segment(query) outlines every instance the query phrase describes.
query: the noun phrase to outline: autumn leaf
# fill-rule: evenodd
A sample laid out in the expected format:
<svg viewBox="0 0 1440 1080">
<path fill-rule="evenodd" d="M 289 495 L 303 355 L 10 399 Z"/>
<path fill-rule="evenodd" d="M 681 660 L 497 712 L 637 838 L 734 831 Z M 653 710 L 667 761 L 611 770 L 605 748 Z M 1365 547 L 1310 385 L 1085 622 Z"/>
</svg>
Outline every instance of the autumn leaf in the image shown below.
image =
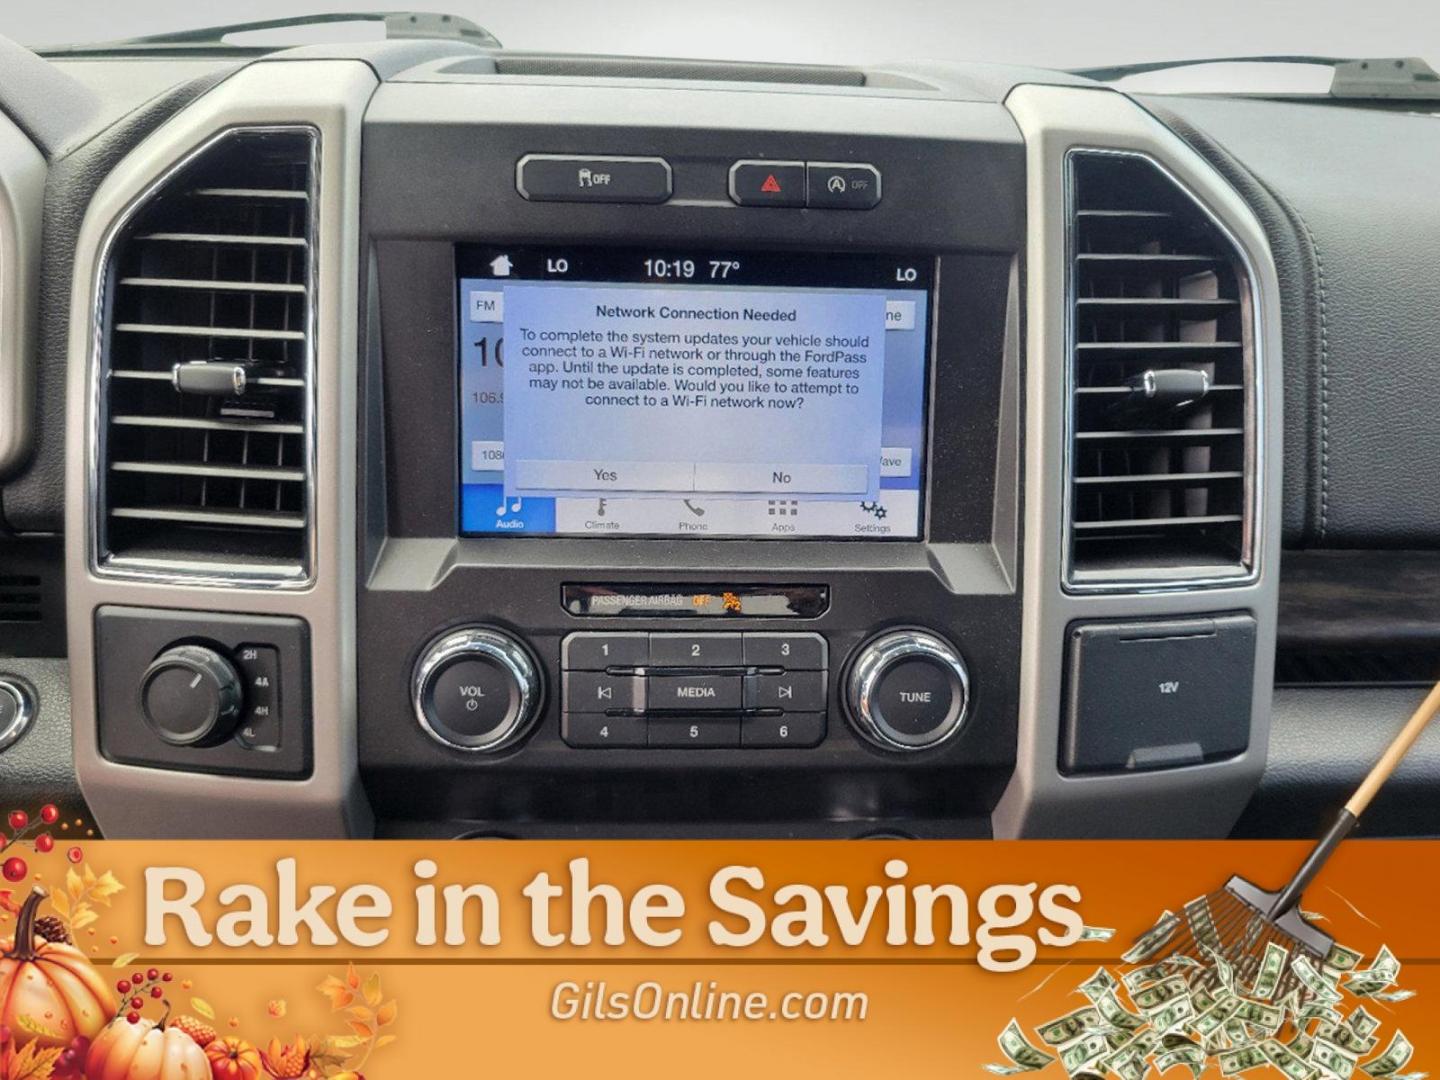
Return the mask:
<svg viewBox="0 0 1440 1080">
<path fill-rule="evenodd" d="M 338 1011 L 347 1007 L 354 1001 L 354 995 L 344 982 L 334 976 L 329 976 L 317 988 L 319 992 L 327 997 L 331 1004 L 332 1011 Z"/>
<path fill-rule="evenodd" d="M 71 920 L 70 927 L 72 933 L 88 926 L 98 921 L 99 917 L 88 905 L 77 905 Z"/>
<path fill-rule="evenodd" d="M 215 1010 L 208 1001 L 197 997 L 191 999 L 191 1006 L 194 1011 L 202 1017 L 208 1020 L 214 1020 L 216 1016 Z"/>
<path fill-rule="evenodd" d="M 55 1066 L 64 1049 L 60 1046 L 41 1049 L 37 1042 L 31 1042 L 16 1053 L 11 1061 L 7 1080 L 49 1080 L 53 1075 Z"/>
<path fill-rule="evenodd" d="M 82 879 L 73 867 L 67 870 L 66 877 L 66 890 L 72 900 L 79 900 L 84 892 L 84 884 Z"/>
<path fill-rule="evenodd" d="M 359 975 L 353 963 L 347 964 L 346 980 L 346 984 L 351 990 L 359 989 L 361 984 Z"/>
<path fill-rule="evenodd" d="M 362 1006 L 357 1006 L 347 1009 L 348 1014 L 355 1019 L 367 1023 L 373 1022 L 373 1014 L 369 1008 Z"/>
<path fill-rule="evenodd" d="M 366 1003 L 373 1007 L 379 1005 L 382 999 L 381 981 L 379 973 L 373 973 L 364 981 L 363 992 Z"/>
<path fill-rule="evenodd" d="M 82 868 L 82 879 L 86 888 L 93 888 L 97 880 L 96 876 L 87 862 Z"/>
<path fill-rule="evenodd" d="M 369 1041 L 374 1035 L 374 1031 L 372 1027 L 358 1020 L 352 1020 L 347 1023 L 353 1032 L 363 1040 Z"/>
<path fill-rule="evenodd" d="M 386 1026 L 394 1022 L 396 1018 L 398 1010 L 398 1005 L 395 1000 L 391 1000 L 380 1007 L 376 1014 L 375 1018 L 378 1025 L 382 1027 Z"/>
<path fill-rule="evenodd" d="M 378 1050 L 392 1043 L 396 1040 L 397 1036 L 393 1034 L 387 1034 L 380 1037 L 375 1044 L 375 1049 Z"/>
<path fill-rule="evenodd" d="M 70 913 L 70 901 L 68 895 L 58 892 L 51 895 L 50 900 L 51 905 L 64 921 L 69 919 Z"/>
<path fill-rule="evenodd" d="M 111 966 L 116 968 L 129 967 L 137 958 L 138 954 L 134 952 L 129 952 L 117 956 L 112 962 Z"/>
<path fill-rule="evenodd" d="M 326 1039 L 325 1044 L 329 1051 L 335 1052 L 351 1050 L 363 1045 L 366 1040 L 356 1035 L 336 1035 Z M 336 1057 L 337 1055 L 333 1053 L 326 1054 L 322 1051 L 322 1056 Z"/>
<path fill-rule="evenodd" d="M 108 906 L 115 895 L 124 890 L 124 885 L 120 883 L 110 871 L 105 871 L 90 887 L 93 900 Z"/>
</svg>

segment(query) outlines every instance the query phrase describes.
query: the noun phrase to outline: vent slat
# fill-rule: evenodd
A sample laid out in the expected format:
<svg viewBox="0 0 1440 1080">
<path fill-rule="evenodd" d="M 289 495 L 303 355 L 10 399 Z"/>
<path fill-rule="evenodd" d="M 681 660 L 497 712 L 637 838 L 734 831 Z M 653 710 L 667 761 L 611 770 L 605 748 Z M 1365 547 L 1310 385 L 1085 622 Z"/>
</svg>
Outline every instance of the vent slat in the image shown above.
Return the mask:
<svg viewBox="0 0 1440 1080">
<path fill-rule="evenodd" d="M 241 327 L 173 325 L 136 323 L 116 323 L 112 329 L 117 332 L 192 337 L 203 337 L 290 341 L 304 341 L 307 337 L 302 331 L 296 331 Z"/>
<path fill-rule="evenodd" d="M 150 371 L 129 369 L 111 370 L 109 376 L 113 379 L 122 379 L 155 381 L 171 384 L 174 378 L 172 372 L 164 371 Z M 302 388 L 306 385 L 303 379 L 286 377 L 266 376 L 247 376 L 247 385 L 254 387 L 282 389 L 291 388 Z"/>
<path fill-rule="evenodd" d="M 295 295 L 305 295 L 306 287 L 302 284 L 277 282 L 143 277 L 126 277 L 119 280 L 120 285 L 144 288 L 186 289 L 212 291 L 285 293 Z"/>
<path fill-rule="evenodd" d="M 305 578 L 309 572 L 308 515 L 311 507 L 310 368 L 314 132 L 307 128 L 249 130 L 235 129 L 166 179 L 117 236 L 106 275 L 115 286 L 107 300 L 101 415 L 104 419 L 98 528 L 101 564 L 118 573 L 214 574 L 215 565 L 235 566 L 239 580 L 277 582 Z M 174 371 L 197 360 L 244 369 L 246 380 L 218 384 L 214 395 L 177 388 Z"/>
<path fill-rule="evenodd" d="M 1205 526 L 1218 524 L 1239 523 L 1244 519 L 1241 515 L 1211 515 L 1142 519 L 1124 519 L 1100 521 L 1076 521 L 1073 526 L 1077 530 L 1093 531 L 1110 530 L 1136 530 L 1148 528 L 1168 528 Z"/>
<path fill-rule="evenodd" d="M 1188 486 L 1204 486 L 1216 481 L 1244 479 L 1244 472 L 1239 470 L 1201 472 L 1096 476 L 1076 476 L 1073 483 L 1083 486 L 1105 485 L 1110 486 L 1146 485 L 1169 486 L 1181 485 Z"/>
<path fill-rule="evenodd" d="M 261 511 L 192 509 L 160 507 L 113 507 L 110 512 L 112 517 L 163 521 L 202 525 L 227 526 L 256 526 L 287 529 L 302 529 L 306 526 L 303 514 L 266 513 Z"/>
<path fill-rule="evenodd" d="M 303 237 L 285 236 L 268 236 L 236 234 L 197 233 L 177 232 L 157 232 L 136 236 L 137 240 L 171 243 L 212 245 L 283 246 L 305 248 L 309 242 Z"/>
<path fill-rule="evenodd" d="M 1244 267 L 1227 236 L 1190 195 L 1146 157 L 1135 154 L 1076 151 L 1070 158 L 1073 189 L 1070 275 L 1072 310 L 1069 512 L 1071 584 L 1183 583 L 1176 571 L 1196 567 L 1196 577 L 1211 579 L 1244 572 L 1249 553 L 1251 383 Z"/>
<path fill-rule="evenodd" d="M 287 435 L 302 435 L 305 428 L 299 423 L 292 424 L 244 419 L 222 420 L 192 417 L 118 415 L 111 419 L 113 425 L 183 429 L 199 431 L 220 431 L 240 433 Z"/>
<path fill-rule="evenodd" d="M 264 466 L 245 466 L 146 462 L 119 461 L 110 463 L 110 469 L 115 472 L 144 473 L 158 475 L 174 475 L 240 479 L 251 479 L 301 483 L 306 479 L 304 470 Z"/>
</svg>

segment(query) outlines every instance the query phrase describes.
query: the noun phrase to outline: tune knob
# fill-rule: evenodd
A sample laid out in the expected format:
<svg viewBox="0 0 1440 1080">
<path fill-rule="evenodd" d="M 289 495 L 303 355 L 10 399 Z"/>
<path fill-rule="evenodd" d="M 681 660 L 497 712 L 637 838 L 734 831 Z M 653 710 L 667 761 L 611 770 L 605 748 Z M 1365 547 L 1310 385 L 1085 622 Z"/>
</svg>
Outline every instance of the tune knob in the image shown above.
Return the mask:
<svg viewBox="0 0 1440 1080">
<path fill-rule="evenodd" d="M 140 694 L 142 714 L 154 733 L 166 743 L 177 746 L 204 746 L 222 742 L 231 736 L 241 716 L 244 696 L 242 680 L 231 662 L 216 650 L 201 645 L 179 645 L 166 650 L 151 663 L 142 677 Z"/>
<path fill-rule="evenodd" d="M 863 737 L 886 750 L 915 751 L 935 747 L 956 735 L 966 719 L 970 680 L 964 661 L 953 646 L 932 633 L 916 630 L 889 631 L 862 646 L 850 670 L 846 687 L 851 723 Z"/>
<path fill-rule="evenodd" d="M 468 628 L 444 634 L 428 646 L 416 667 L 412 684 L 412 701 L 418 723 L 434 740 L 456 749 L 477 752 L 494 752 L 509 746 L 525 734 L 538 713 L 542 690 L 537 667 L 524 647 L 510 635 L 484 628 Z"/>
</svg>

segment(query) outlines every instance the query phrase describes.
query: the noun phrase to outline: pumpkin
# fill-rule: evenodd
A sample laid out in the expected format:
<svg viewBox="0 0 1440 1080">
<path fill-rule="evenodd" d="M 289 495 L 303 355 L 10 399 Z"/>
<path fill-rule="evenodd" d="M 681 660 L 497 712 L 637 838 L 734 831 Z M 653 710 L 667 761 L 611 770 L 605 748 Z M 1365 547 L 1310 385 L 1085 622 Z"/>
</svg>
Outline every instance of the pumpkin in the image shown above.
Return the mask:
<svg viewBox="0 0 1440 1080">
<path fill-rule="evenodd" d="M 252 1044 L 233 1036 L 216 1039 L 207 1044 L 205 1051 L 214 1080 L 259 1080 L 267 1075 L 262 1071 L 260 1053 Z"/>
<path fill-rule="evenodd" d="M 19 915 L 14 939 L 0 946 L 0 1027 L 9 1027 L 16 1049 L 34 1039 L 43 1047 L 66 1047 L 79 1035 L 91 1040 L 99 1034 L 117 1007 L 110 989 L 80 950 L 69 944 L 48 941 L 35 934 L 36 913 L 46 893 L 37 886 L 28 897 Z"/>
<path fill-rule="evenodd" d="M 114 1020 L 102 1031 L 92 1044 L 86 1061 L 84 1074 L 87 1080 L 211 1080 L 211 1067 L 206 1054 L 191 1037 L 179 1028 L 144 1018 L 133 1024 L 122 1016 Z"/>
</svg>

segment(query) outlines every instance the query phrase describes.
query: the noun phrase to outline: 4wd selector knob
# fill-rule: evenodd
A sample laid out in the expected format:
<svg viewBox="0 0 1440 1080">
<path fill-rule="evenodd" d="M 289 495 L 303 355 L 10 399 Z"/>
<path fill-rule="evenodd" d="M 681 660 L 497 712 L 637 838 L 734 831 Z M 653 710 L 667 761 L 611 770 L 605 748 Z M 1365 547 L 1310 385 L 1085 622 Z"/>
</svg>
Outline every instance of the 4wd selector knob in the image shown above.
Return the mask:
<svg viewBox="0 0 1440 1080">
<path fill-rule="evenodd" d="M 151 663 L 142 676 L 140 694 L 142 715 L 155 734 L 166 743 L 176 746 L 203 746 L 222 742 L 231 736 L 241 715 L 244 693 L 241 678 L 229 660 L 214 649 L 200 645 L 179 645 L 166 650 Z"/>
<path fill-rule="evenodd" d="M 964 661 L 952 645 L 932 633 L 916 630 L 899 630 L 880 635 L 862 647 L 851 668 L 846 687 L 850 716 L 859 735 L 887 750 L 914 751 L 935 747 L 956 735 L 966 718 L 970 681 Z"/>
<path fill-rule="evenodd" d="M 535 663 L 522 645 L 508 634 L 483 628 L 467 628 L 445 634 L 427 646 L 415 670 L 412 685 L 412 699 L 417 721 L 432 738 L 449 747 L 472 752 L 494 752 L 509 746 L 522 737 L 538 713 L 542 687 Z"/>
</svg>

